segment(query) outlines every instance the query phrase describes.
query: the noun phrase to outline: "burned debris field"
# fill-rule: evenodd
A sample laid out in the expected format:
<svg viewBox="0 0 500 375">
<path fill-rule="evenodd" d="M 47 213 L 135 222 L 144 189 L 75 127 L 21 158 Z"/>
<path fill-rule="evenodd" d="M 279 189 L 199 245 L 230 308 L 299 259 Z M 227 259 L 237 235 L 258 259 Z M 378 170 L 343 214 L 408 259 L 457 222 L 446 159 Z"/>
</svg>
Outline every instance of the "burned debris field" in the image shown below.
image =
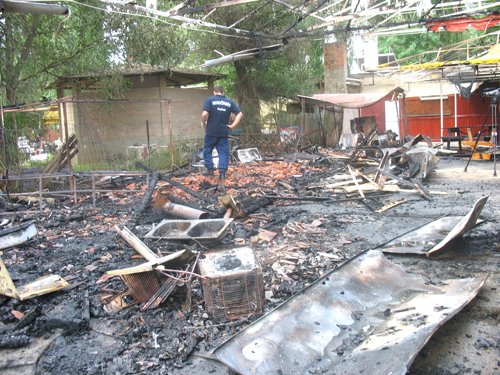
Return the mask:
<svg viewBox="0 0 500 375">
<path fill-rule="evenodd" d="M 0 328 L 1 373 L 9 374 L 221 374 L 244 373 L 303 374 L 401 373 L 418 374 L 493 374 L 499 371 L 498 301 L 500 233 L 498 222 L 500 211 L 499 184 L 491 161 L 473 161 L 464 173 L 465 160 L 444 154 L 397 164 L 392 156 L 316 148 L 305 152 L 232 163 L 226 180 L 204 176 L 192 166 L 169 173 L 149 172 L 147 180 L 144 176 L 114 176 L 96 181 L 107 193 L 80 194 L 76 203 L 70 198 L 2 200 Z M 401 149 L 399 157 L 418 145 L 418 140 Z M 35 281 L 52 276 L 45 284 Z"/>
</svg>

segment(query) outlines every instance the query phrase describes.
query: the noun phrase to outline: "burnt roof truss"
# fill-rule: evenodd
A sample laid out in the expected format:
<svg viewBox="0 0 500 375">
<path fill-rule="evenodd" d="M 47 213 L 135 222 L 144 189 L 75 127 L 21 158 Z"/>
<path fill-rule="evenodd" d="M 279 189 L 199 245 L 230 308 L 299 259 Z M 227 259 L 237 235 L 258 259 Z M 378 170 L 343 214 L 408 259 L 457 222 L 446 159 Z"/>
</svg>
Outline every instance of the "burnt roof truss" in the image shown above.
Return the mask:
<svg viewBox="0 0 500 375">
<path fill-rule="evenodd" d="M 97 0 L 103 3 L 103 12 L 112 10 L 132 16 L 150 17 L 170 25 L 188 28 L 192 31 L 215 33 L 225 37 L 246 39 L 255 46 L 249 50 L 241 51 L 212 60 L 207 60 L 202 67 L 261 56 L 268 52 L 276 51 L 291 40 L 301 38 L 326 38 L 330 35 L 344 35 L 351 32 L 361 34 L 369 32 L 373 35 L 392 35 L 427 32 L 432 23 L 496 14 L 500 5 L 500 1 L 490 0 L 469 0 L 465 1 L 447 0 L 225 0 L 221 1 L 207 0 L 189 0 L 183 1 L 166 9 L 163 2 L 154 5 L 144 6 L 145 1 L 121 0 Z M 245 15 L 227 25 L 220 23 L 219 13 L 230 7 L 244 7 Z M 276 24 L 286 17 L 292 21 L 280 30 L 276 30 Z"/>
<path fill-rule="evenodd" d="M 500 2 L 492 0 L 472 0 L 466 1 L 444 0 L 334 0 L 236 0 L 214 1 L 192 0 L 184 1 L 166 10 L 144 6 L 137 2 L 126 0 L 99 0 L 103 3 L 124 7 L 129 14 L 146 15 L 171 21 L 177 24 L 200 30 L 215 30 L 233 37 L 264 39 L 274 42 L 284 38 L 318 37 L 338 32 L 362 30 L 397 34 L 410 28 L 421 27 L 427 22 L 434 20 L 464 17 L 492 13 L 498 9 Z M 246 5 L 247 15 L 229 25 L 223 25 L 211 20 L 212 15 L 225 8 Z M 263 25 L 257 25 L 255 30 L 237 26 L 261 13 L 265 7 L 272 3 L 280 5 L 283 9 L 269 13 L 269 20 Z M 272 25 L 278 19 L 290 14 L 297 17 L 295 21 L 279 33 L 266 31 L 266 26 Z"/>
</svg>

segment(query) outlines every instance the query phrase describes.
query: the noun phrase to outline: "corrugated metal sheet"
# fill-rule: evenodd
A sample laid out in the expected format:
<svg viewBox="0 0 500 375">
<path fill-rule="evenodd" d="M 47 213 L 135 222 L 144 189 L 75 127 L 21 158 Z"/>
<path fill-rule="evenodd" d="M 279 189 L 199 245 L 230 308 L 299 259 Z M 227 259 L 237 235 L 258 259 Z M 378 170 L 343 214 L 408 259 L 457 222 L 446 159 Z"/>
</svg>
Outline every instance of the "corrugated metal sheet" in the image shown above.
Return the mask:
<svg viewBox="0 0 500 375">
<path fill-rule="evenodd" d="M 449 216 L 441 218 L 425 225 L 409 233 L 403 235 L 378 248 L 384 252 L 406 254 L 425 254 L 428 256 L 434 252 L 443 249 L 449 242 L 463 234 L 475 226 L 489 196 L 485 196 L 476 201 L 472 209 L 464 216 Z"/>
</svg>

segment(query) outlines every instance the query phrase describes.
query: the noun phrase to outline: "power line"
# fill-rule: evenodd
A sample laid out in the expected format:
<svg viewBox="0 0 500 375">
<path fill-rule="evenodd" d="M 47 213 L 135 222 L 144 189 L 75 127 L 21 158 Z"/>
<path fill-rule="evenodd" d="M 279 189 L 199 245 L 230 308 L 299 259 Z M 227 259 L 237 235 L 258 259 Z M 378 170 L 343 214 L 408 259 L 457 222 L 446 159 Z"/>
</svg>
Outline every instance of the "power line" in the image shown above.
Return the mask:
<svg viewBox="0 0 500 375">
<path fill-rule="evenodd" d="M 107 13 L 111 13 L 125 16 L 130 17 L 137 17 L 144 18 L 156 21 L 173 27 L 185 29 L 189 29 L 191 31 L 206 33 L 209 33 L 221 36 L 234 38 L 245 39 L 252 39 L 252 37 L 240 35 L 229 34 L 223 33 L 205 28 L 201 29 L 196 27 L 193 23 L 189 23 L 185 22 L 180 24 L 167 21 L 158 17 L 149 14 L 133 13 L 126 12 L 110 8 L 104 8 L 88 4 L 75 0 L 64 0 L 64 2 L 100 11 Z M 59 2 L 61 1 L 55 0 L 38 0 L 41 2 Z M 97 0 L 103 3 L 110 5 L 109 1 L 103 0 Z M 124 5 L 116 3 L 113 5 Z M 189 27 L 185 26 L 189 24 Z"/>
</svg>

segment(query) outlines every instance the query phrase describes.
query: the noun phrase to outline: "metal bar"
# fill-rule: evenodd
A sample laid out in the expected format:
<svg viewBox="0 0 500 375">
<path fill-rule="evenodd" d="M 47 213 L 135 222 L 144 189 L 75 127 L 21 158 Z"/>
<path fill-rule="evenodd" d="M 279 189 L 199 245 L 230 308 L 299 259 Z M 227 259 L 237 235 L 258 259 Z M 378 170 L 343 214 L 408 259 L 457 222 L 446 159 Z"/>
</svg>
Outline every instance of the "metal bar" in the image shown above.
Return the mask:
<svg viewBox="0 0 500 375">
<path fill-rule="evenodd" d="M 9 175 L 9 177 L 3 180 L 7 181 L 36 179 L 40 176 L 43 178 L 58 178 L 74 176 L 77 177 L 90 177 L 94 174 L 106 177 L 107 176 L 125 176 L 136 176 L 138 177 L 143 176 L 147 176 L 147 173 L 142 171 L 118 172 L 108 171 L 95 171 L 90 173 L 55 173 L 45 174 L 19 175 Z"/>
<path fill-rule="evenodd" d="M 288 200 L 309 201 L 331 201 L 334 200 L 330 197 L 289 197 L 285 196 L 269 195 L 264 195 L 263 198 L 265 198 L 275 200 Z"/>
<path fill-rule="evenodd" d="M 95 176 L 96 175 L 92 174 L 92 194 L 93 208 L 97 207 L 96 206 L 96 200 L 95 183 Z"/>
<path fill-rule="evenodd" d="M 94 191 L 91 189 L 84 189 L 82 190 L 69 190 L 51 191 L 41 192 L 45 196 L 52 195 L 56 196 L 60 194 L 70 194 L 71 197 L 74 192 L 79 193 L 91 193 Z M 121 190 L 103 189 L 96 189 L 95 192 L 97 193 L 118 192 L 116 193 L 138 192 L 142 192 L 142 190 L 127 190 L 119 189 Z M 32 191 L 34 192 L 18 193 L 13 194 L 17 196 L 22 196 L 39 195 L 40 191 Z M 0 193 L 0 196 L 7 196 L 7 193 Z"/>
<path fill-rule="evenodd" d="M 171 168 L 173 171 L 175 164 L 174 148 L 173 139 L 172 116 L 171 107 L 168 103 L 167 107 L 168 119 L 169 139 L 169 148 L 171 160 Z"/>
<path fill-rule="evenodd" d="M 76 184 L 76 180 L 74 176 L 69 178 L 72 180 L 73 188 L 74 192 L 73 193 L 74 204 L 76 205 L 78 203 L 77 198 L 76 190 L 77 188 Z"/>
<path fill-rule="evenodd" d="M 87 99 L 60 99 L 56 101 L 59 103 L 106 103 L 110 104 L 121 103 L 142 103 L 146 102 L 146 103 L 162 101 L 163 102 L 182 102 L 182 100 L 163 99 L 158 99 L 132 99 L 134 100 L 128 99 L 106 100 L 94 99 L 95 100 Z"/>
<path fill-rule="evenodd" d="M 0 11 L 7 13 L 26 13 L 44 15 L 53 15 L 66 16 L 70 14 L 69 9 L 64 5 L 56 5 L 50 4 L 36 3 L 25 1 L 19 1 L 5 0 L 0 3 Z"/>
<path fill-rule="evenodd" d="M 487 112 L 476 139 L 475 143 L 472 149 L 468 160 L 463 172 L 467 172 L 468 167 L 473 155 L 475 152 L 484 128 L 488 120 L 490 113 L 491 113 L 493 104 L 491 102 Z M 495 105 L 495 109 L 496 111 L 496 107 Z"/>
<path fill-rule="evenodd" d="M 149 159 L 149 155 L 151 151 L 150 142 L 150 138 L 149 123 L 147 119 L 146 122 L 146 131 L 147 141 L 148 157 Z"/>
<path fill-rule="evenodd" d="M 43 185 L 42 180 L 43 180 L 40 176 L 39 181 L 39 185 L 38 183 L 39 189 L 39 198 L 40 200 L 39 209 L 42 210 L 42 206 L 41 201 L 43 198 Z"/>
<path fill-rule="evenodd" d="M 263 8 L 269 4 L 271 0 L 269 1 L 267 1 L 259 7 L 253 10 L 248 13 L 242 18 L 238 20 L 229 26 L 229 27 L 233 28 L 234 27 L 238 24 L 254 15 L 254 14 L 258 12 Z"/>
<path fill-rule="evenodd" d="M 221 2 L 209 4 L 201 6 L 191 7 L 184 7 L 174 11 L 169 11 L 170 15 L 174 16 L 175 15 L 184 15 L 188 14 L 208 11 L 217 9 L 230 6 L 237 5 L 254 2 L 259 0 L 226 0 Z"/>
<path fill-rule="evenodd" d="M 310 12 L 305 9 L 304 9 L 307 2 L 304 2 L 298 6 L 291 5 L 286 2 L 282 0 L 274 0 L 272 1 L 290 10 L 295 13 L 301 14 L 305 16 L 309 16 L 318 20 L 322 21 L 326 21 L 326 18 L 316 15 L 317 11 L 311 12 Z"/>
</svg>

